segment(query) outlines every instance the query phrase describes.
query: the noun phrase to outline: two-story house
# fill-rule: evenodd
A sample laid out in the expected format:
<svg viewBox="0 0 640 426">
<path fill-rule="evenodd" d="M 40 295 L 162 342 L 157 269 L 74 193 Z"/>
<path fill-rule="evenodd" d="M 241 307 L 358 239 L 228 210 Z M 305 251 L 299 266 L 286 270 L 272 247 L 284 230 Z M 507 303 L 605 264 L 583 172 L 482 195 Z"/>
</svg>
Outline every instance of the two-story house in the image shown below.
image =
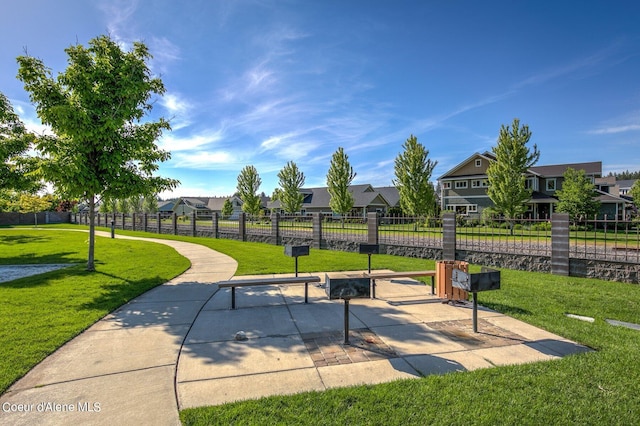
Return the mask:
<svg viewBox="0 0 640 426">
<path fill-rule="evenodd" d="M 451 211 L 471 217 L 480 217 L 483 210 L 493 206 L 487 192 L 488 185 L 487 169 L 492 161 L 496 161 L 496 157 L 490 152 L 474 154 L 444 174 L 439 178 L 441 207 L 445 211 Z M 587 177 L 595 184 L 602 178 L 602 162 L 577 163 L 541 166 L 531 166 L 526 173 L 526 187 L 532 190 L 532 197 L 526 204 L 527 210 L 526 217 L 541 219 L 549 218 L 558 201 L 556 192 L 562 188 L 563 176 L 567 169 L 584 170 Z M 616 194 L 597 189 L 598 198 L 601 203 L 600 217 L 605 215 L 609 218 L 626 219 L 628 201 Z"/>
</svg>

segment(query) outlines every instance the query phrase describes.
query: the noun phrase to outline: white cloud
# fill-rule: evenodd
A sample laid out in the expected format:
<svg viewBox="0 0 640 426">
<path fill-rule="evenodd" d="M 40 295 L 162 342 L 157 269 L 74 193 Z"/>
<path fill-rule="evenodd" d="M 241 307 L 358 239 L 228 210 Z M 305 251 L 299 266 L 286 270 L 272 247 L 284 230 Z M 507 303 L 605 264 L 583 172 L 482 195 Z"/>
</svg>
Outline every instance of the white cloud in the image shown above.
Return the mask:
<svg viewBox="0 0 640 426">
<path fill-rule="evenodd" d="M 600 135 L 615 134 L 638 131 L 640 130 L 640 111 L 632 111 L 622 116 L 606 121 L 596 128 L 586 132 L 589 134 Z"/>
<path fill-rule="evenodd" d="M 190 135 L 184 137 L 176 136 L 173 134 L 165 134 L 159 141 L 159 145 L 162 149 L 173 152 L 188 151 L 205 148 L 208 145 L 212 145 L 220 141 L 223 136 L 223 132 L 222 128 L 217 130 L 209 130 L 200 134 Z"/>
<path fill-rule="evenodd" d="M 220 150 L 216 151 L 210 151 L 180 152 L 173 156 L 175 167 L 202 170 L 233 170 L 237 168 L 238 155 L 227 151 Z"/>
</svg>

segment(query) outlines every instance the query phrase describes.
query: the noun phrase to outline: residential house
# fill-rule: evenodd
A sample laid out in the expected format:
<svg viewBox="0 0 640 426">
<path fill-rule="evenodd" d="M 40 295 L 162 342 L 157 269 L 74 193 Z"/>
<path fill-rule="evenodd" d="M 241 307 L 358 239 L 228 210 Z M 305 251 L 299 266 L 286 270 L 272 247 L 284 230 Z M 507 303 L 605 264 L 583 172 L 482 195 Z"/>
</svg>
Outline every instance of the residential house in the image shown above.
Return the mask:
<svg viewBox="0 0 640 426">
<path fill-rule="evenodd" d="M 242 200 L 236 195 L 229 197 L 181 197 L 175 200 L 174 201 L 171 210 L 173 212 L 180 216 L 184 215 L 189 216 L 195 212 L 196 216 L 206 218 L 211 217 L 213 212 L 220 214 L 222 213 L 223 206 L 226 200 L 230 200 L 233 207 L 233 213 L 230 219 L 237 219 L 238 215 L 242 210 Z"/>
<path fill-rule="evenodd" d="M 354 195 L 354 206 L 349 216 L 358 216 L 365 217 L 368 212 L 376 212 L 382 214 L 387 213 L 389 208 L 397 205 L 397 197 L 389 187 L 375 188 L 369 184 L 362 184 L 358 185 L 351 185 L 348 190 Z M 299 191 L 304 195 L 301 211 L 295 213 L 304 214 L 320 213 L 327 216 L 333 216 L 334 214 L 329 206 L 330 196 L 327 187 L 320 187 L 316 188 L 304 188 Z M 282 212 L 282 206 L 280 200 L 271 201 L 267 206 L 271 211 Z M 391 198 L 391 202 L 387 199 L 387 195 Z"/>
<path fill-rule="evenodd" d="M 602 162 L 597 162 L 580 163 L 538 166 L 533 166 L 528 169 L 526 175 L 526 187 L 532 189 L 532 197 L 526 204 L 528 217 L 537 218 L 549 218 L 558 201 L 556 192 L 562 188 L 563 176 L 568 168 L 585 171 L 586 176 L 596 185 L 599 200 L 601 203 L 600 216 L 622 219 L 627 217 L 628 200 L 623 199 L 617 193 L 605 192 L 616 187 L 609 182 L 602 180 Z M 494 205 L 486 192 L 489 185 L 487 174 L 487 169 L 492 161 L 496 161 L 496 157 L 490 152 L 474 154 L 447 172 L 438 179 L 441 190 L 440 198 L 443 210 L 471 217 L 480 217 L 483 210 Z M 601 187 L 596 184 L 601 181 Z"/>
</svg>

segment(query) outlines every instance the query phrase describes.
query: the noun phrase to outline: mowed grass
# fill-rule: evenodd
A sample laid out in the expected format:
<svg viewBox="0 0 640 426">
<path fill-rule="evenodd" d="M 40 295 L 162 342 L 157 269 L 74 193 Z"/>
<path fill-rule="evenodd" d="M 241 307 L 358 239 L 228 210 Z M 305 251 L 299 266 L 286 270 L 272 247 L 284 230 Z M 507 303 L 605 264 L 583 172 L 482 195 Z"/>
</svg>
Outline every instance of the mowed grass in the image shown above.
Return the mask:
<svg viewBox="0 0 640 426">
<path fill-rule="evenodd" d="M 502 270 L 502 290 L 479 294 L 479 303 L 593 348 L 595 351 L 554 361 L 502 367 L 400 381 L 372 386 L 360 386 L 287 396 L 278 396 L 217 406 L 182 410 L 181 417 L 184 425 L 239 424 L 310 424 L 437 425 L 498 424 L 521 425 L 612 424 L 621 425 L 640 424 L 640 331 L 609 325 L 604 320 L 608 318 L 640 324 L 640 288 L 635 285 L 516 271 Z M 595 317 L 593 324 L 566 317 L 565 312 Z"/>
<path fill-rule="evenodd" d="M 184 410 L 179 414 L 184 425 L 233 424 L 350 424 L 398 425 L 526 424 L 640 424 L 640 331 L 609 325 L 604 320 L 608 318 L 640 324 L 640 287 L 636 285 L 518 271 L 502 270 L 502 288 L 498 291 L 479 293 L 479 303 L 593 348 L 593 352 L 553 361 L 434 376 L 370 386 L 360 386 L 286 396 L 278 396 L 217 406 Z M 118 231 L 122 234 L 168 238 L 199 243 L 234 257 L 239 263 L 237 274 L 293 272 L 294 259 L 285 256 L 283 247 L 264 244 L 202 238 L 180 237 Z M 367 255 L 313 249 L 310 256 L 298 259 L 301 272 L 367 269 Z M 434 261 L 374 254 L 371 267 L 398 270 L 433 269 Z M 565 317 L 566 312 L 593 317 L 595 322 L 589 323 Z M 471 272 L 479 272 L 479 266 L 472 266 Z"/>
<path fill-rule="evenodd" d="M 154 243 L 96 237 L 96 272 L 91 273 L 86 271 L 88 244 L 88 234 L 84 232 L 16 229 L 0 229 L 0 264 L 35 264 L 62 263 L 75 265 L 56 271 L 6 282 L 0 284 L 0 393 L 4 392 L 11 384 L 48 355 L 108 313 L 140 294 L 180 274 L 189 267 L 189 262 L 170 247 Z"/>
</svg>

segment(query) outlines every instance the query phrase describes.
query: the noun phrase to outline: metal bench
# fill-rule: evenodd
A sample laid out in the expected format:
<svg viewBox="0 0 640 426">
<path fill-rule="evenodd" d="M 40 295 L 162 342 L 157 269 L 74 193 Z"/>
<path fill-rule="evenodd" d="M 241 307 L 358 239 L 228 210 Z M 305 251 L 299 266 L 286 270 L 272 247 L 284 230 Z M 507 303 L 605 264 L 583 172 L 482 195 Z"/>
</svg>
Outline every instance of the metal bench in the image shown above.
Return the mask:
<svg viewBox="0 0 640 426">
<path fill-rule="evenodd" d="M 305 277 L 289 277 L 267 278 L 244 279 L 221 281 L 216 283 L 219 288 L 231 288 L 231 309 L 236 309 L 236 302 L 235 287 L 244 287 L 268 285 L 278 285 L 305 284 L 305 303 L 308 303 L 308 283 L 318 283 L 322 281 L 319 276 L 307 276 Z"/>
<path fill-rule="evenodd" d="M 431 295 L 435 294 L 435 280 L 436 270 L 426 270 L 424 271 L 416 271 L 394 272 L 380 272 L 364 273 L 364 276 L 372 280 L 371 287 L 371 297 L 375 299 L 375 280 L 378 279 L 408 278 L 413 277 L 420 277 L 431 276 Z"/>
</svg>

